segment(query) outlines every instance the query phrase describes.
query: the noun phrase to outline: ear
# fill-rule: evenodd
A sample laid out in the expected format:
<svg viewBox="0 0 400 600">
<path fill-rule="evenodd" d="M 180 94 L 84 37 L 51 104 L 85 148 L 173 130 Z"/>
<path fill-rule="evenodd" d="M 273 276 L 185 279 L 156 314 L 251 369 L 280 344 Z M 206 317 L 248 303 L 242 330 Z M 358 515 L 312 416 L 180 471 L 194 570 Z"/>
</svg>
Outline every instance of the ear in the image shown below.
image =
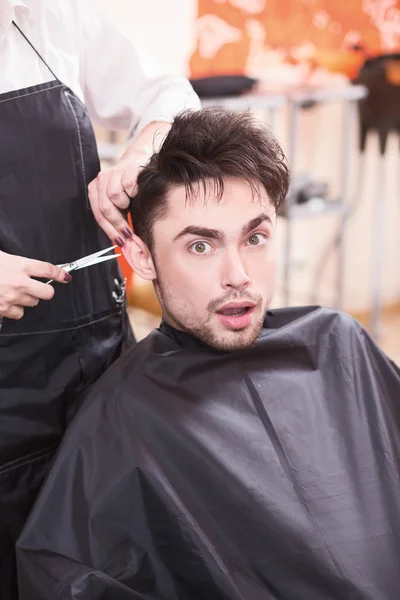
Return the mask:
<svg viewBox="0 0 400 600">
<path fill-rule="evenodd" d="M 151 254 L 146 244 L 137 236 L 133 235 L 130 239 L 126 240 L 122 250 L 127 261 L 134 271 L 141 277 L 146 280 L 155 280 L 157 277 L 156 272 Z"/>
</svg>

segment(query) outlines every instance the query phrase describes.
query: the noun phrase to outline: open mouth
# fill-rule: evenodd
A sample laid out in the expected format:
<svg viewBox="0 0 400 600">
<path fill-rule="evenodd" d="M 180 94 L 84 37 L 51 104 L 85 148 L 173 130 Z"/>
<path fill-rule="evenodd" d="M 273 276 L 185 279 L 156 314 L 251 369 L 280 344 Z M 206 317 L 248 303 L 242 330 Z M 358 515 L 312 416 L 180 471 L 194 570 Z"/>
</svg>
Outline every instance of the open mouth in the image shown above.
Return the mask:
<svg viewBox="0 0 400 600">
<path fill-rule="evenodd" d="M 226 305 L 217 311 L 217 314 L 220 320 L 225 327 L 231 330 L 244 330 L 251 324 L 255 308 L 255 304 L 247 303 Z"/>
<path fill-rule="evenodd" d="M 219 314 L 226 316 L 240 316 L 245 314 L 253 307 L 248 305 L 249 306 L 244 306 L 228 308 L 218 311 Z"/>
</svg>

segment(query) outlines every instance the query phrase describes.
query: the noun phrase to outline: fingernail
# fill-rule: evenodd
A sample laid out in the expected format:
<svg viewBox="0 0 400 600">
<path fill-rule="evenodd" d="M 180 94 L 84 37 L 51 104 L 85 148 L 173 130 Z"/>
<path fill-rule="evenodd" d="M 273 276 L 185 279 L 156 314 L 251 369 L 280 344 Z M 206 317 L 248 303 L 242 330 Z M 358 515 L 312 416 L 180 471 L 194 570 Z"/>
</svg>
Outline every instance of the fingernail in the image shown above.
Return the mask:
<svg viewBox="0 0 400 600">
<path fill-rule="evenodd" d="M 125 243 L 125 242 L 122 238 L 118 237 L 116 239 L 115 237 L 115 242 L 119 247 L 123 247 Z"/>
<path fill-rule="evenodd" d="M 64 277 L 64 281 L 67 282 L 73 281 L 72 280 L 72 276 L 68 273 L 66 273 Z"/>
<path fill-rule="evenodd" d="M 126 228 L 122 230 L 122 233 L 126 239 L 130 239 L 132 236 L 132 231 L 130 229 Z"/>
</svg>

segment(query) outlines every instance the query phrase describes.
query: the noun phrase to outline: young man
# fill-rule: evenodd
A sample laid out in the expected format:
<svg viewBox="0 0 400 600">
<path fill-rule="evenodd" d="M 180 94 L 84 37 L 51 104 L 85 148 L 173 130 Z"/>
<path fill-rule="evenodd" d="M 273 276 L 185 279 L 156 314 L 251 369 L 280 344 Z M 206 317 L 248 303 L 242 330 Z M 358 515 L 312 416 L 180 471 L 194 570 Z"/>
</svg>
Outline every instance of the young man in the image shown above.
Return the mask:
<svg viewBox="0 0 400 600">
<path fill-rule="evenodd" d="M 51 473 L 18 544 L 21 600 L 101 600 L 379 600 L 398 600 L 400 585 L 400 471 L 400 373 L 351 317 L 318 307 L 267 312 L 275 286 L 275 245 L 276 211 L 287 193 L 289 176 L 282 152 L 270 133 L 249 115 L 235 115 L 214 108 L 177 117 L 163 146 L 141 173 L 131 211 L 137 236 L 126 244 L 126 254 L 137 273 L 153 281 L 163 309 L 163 325 L 113 365 L 90 392 L 81 411 L 66 436 Z"/>
</svg>

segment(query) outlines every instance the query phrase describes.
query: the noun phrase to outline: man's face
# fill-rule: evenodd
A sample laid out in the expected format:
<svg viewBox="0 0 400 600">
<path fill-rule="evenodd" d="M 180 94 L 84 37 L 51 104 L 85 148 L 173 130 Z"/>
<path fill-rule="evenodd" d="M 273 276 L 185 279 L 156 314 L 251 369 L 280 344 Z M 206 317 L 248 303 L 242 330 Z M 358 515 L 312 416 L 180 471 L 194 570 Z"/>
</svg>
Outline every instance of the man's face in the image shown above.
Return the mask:
<svg viewBox="0 0 400 600">
<path fill-rule="evenodd" d="M 226 178 L 224 193 L 221 202 L 214 201 L 212 182 L 206 192 L 199 186 L 198 195 L 193 200 L 187 201 L 184 187 L 179 187 L 169 192 L 167 216 L 155 222 L 153 229 L 154 249 L 153 257 L 157 274 L 155 286 L 163 311 L 164 319 L 177 329 L 190 333 L 210 346 L 222 351 L 232 351 L 250 346 L 258 337 L 275 288 L 276 270 L 275 233 L 276 218 L 274 209 L 265 191 L 255 196 L 247 183 L 236 178 Z"/>
</svg>

